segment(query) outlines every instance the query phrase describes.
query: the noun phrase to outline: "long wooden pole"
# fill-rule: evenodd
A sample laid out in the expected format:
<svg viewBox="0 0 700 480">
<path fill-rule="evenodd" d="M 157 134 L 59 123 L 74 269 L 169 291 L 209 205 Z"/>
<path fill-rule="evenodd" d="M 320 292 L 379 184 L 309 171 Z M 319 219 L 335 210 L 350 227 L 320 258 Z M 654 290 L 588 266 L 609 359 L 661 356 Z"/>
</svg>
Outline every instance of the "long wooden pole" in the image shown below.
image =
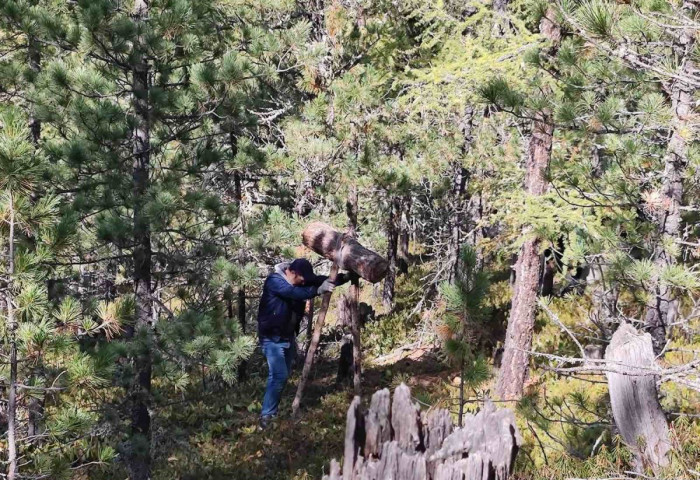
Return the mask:
<svg viewBox="0 0 700 480">
<path fill-rule="evenodd" d="M 313 336 L 310 342 L 301 376 L 292 406 L 292 415 L 296 416 L 299 410 L 301 400 L 306 383 L 312 366 L 315 353 L 319 343 L 326 316 L 329 306 L 332 292 L 328 292 L 323 295 L 322 303 L 318 318 L 314 327 Z M 335 262 L 331 269 L 329 278 L 332 282 L 336 281 L 339 268 Z"/>
</svg>

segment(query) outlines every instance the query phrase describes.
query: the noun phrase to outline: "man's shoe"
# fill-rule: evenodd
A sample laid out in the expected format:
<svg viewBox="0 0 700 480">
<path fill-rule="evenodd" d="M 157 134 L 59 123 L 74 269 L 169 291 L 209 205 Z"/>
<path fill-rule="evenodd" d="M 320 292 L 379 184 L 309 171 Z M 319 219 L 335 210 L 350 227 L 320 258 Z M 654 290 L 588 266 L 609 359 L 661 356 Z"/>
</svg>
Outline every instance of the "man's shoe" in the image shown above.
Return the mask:
<svg viewBox="0 0 700 480">
<path fill-rule="evenodd" d="M 267 415 L 265 416 L 261 416 L 259 420 L 259 430 L 263 430 L 267 429 L 270 425 L 274 417 Z"/>
</svg>

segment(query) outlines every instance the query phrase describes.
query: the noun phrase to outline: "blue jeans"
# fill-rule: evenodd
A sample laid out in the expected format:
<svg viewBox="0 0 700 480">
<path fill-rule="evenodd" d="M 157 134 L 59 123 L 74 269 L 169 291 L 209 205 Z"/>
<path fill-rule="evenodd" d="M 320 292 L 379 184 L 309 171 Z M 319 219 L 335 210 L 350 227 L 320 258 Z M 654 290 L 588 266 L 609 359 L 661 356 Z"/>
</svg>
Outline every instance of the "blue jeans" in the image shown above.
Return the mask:
<svg viewBox="0 0 700 480">
<path fill-rule="evenodd" d="M 292 369 L 294 358 L 296 354 L 296 344 L 294 339 L 288 339 L 277 336 L 265 337 L 260 338 L 263 353 L 267 360 L 269 371 L 265 393 L 262 406 L 261 416 L 277 416 L 281 395 Z"/>
</svg>

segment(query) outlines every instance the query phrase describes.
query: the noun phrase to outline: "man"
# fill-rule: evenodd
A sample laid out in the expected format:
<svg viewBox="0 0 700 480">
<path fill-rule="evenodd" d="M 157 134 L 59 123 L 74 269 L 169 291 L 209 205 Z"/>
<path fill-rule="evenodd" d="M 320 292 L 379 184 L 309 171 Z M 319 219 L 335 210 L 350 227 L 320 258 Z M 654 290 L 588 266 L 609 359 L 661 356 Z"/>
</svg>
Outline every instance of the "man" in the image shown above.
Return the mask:
<svg viewBox="0 0 700 480">
<path fill-rule="evenodd" d="M 288 379 L 296 352 L 295 336 L 298 331 L 304 311 L 306 300 L 333 290 L 335 285 L 345 283 L 346 279 L 340 274 L 336 280 L 336 284 L 330 281 L 327 276 L 315 275 L 309 261 L 302 257 L 291 262 L 282 263 L 275 266 L 275 271 L 266 278 L 260 302 L 258 316 L 258 332 L 263 353 L 267 360 L 269 371 L 260 420 L 260 428 L 266 428 L 270 421 L 277 416 L 281 394 Z"/>
</svg>

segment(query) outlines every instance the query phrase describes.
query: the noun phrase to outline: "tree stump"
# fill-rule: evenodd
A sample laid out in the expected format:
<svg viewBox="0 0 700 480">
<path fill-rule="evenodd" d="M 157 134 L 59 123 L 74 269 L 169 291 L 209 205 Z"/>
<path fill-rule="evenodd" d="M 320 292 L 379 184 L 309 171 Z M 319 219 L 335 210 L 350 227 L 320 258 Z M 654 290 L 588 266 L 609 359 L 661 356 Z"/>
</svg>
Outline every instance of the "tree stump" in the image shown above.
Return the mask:
<svg viewBox="0 0 700 480">
<path fill-rule="evenodd" d="M 421 413 L 417 404 L 412 401 L 409 388 L 403 384 L 395 390 L 392 402 L 388 388 L 377 392 L 372 397 L 369 410 L 363 415 L 361 411 L 360 398 L 355 397 L 348 411 L 345 437 L 344 462 L 342 469 L 336 459 L 331 461 L 329 475 L 323 476 L 324 480 L 505 480 L 510 475 L 521 440 L 515 422 L 514 413 L 504 409 L 498 410 L 489 401 L 480 413 L 465 416 L 464 427 L 455 429 L 448 411 L 444 409 L 434 409 Z"/>
<path fill-rule="evenodd" d="M 647 333 L 640 333 L 632 326 L 626 323 L 621 325 L 613 335 L 610 343 L 605 352 L 605 360 L 614 362 L 607 367 L 616 372 L 606 372 L 614 420 L 626 444 L 632 449 L 637 459 L 637 468 L 641 469 L 645 466 L 649 466 L 655 471 L 668 465 L 668 453 L 671 448 L 667 420 L 659 402 L 656 383 L 659 376 L 654 372 L 655 360 L 651 335 Z"/>
</svg>

